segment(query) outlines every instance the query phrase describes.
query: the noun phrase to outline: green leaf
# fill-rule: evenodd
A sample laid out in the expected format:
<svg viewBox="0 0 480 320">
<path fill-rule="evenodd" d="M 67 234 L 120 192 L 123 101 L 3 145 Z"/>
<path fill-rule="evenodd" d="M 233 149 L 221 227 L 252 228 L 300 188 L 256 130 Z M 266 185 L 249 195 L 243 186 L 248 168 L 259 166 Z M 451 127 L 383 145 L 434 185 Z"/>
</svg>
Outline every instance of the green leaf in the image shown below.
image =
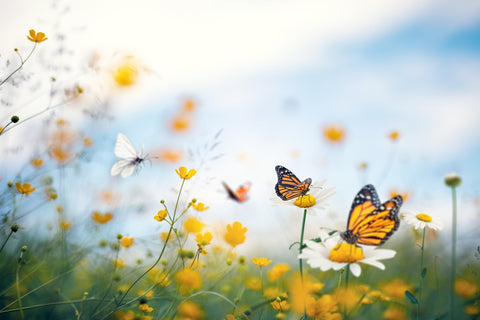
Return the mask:
<svg viewBox="0 0 480 320">
<path fill-rule="evenodd" d="M 421 273 L 421 278 L 424 278 L 426 274 L 427 270 L 427 268 L 424 268 Z"/>
<path fill-rule="evenodd" d="M 406 292 L 405 290 L 405 294 L 407 298 L 410 302 L 411 303 L 417 305 L 418 305 L 418 301 L 412 293 L 407 290 Z"/>
</svg>

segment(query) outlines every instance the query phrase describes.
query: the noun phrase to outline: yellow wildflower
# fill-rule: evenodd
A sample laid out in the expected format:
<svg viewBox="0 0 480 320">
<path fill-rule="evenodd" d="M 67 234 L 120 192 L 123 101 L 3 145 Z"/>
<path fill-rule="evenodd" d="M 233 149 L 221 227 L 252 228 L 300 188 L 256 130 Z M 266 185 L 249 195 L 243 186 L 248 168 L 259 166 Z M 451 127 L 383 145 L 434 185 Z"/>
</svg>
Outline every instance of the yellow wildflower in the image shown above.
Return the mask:
<svg viewBox="0 0 480 320">
<path fill-rule="evenodd" d="M 339 143 L 343 142 L 345 135 L 345 131 L 342 127 L 333 125 L 328 125 L 330 126 L 325 127 L 323 133 L 325 138 L 328 142 L 335 143 Z"/>
<path fill-rule="evenodd" d="M 174 275 L 174 279 L 177 284 L 179 293 L 184 296 L 188 296 L 192 291 L 202 288 L 202 278 L 201 274 L 197 271 L 188 267 L 181 270 Z"/>
<path fill-rule="evenodd" d="M 132 237 L 123 237 L 120 241 L 120 245 L 123 247 L 127 248 L 132 246 L 134 241 L 134 238 Z"/>
<path fill-rule="evenodd" d="M 192 203 L 192 206 L 195 210 L 200 211 L 204 211 L 210 208 L 209 206 L 204 206 L 206 205 L 200 202 L 198 203 Z"/>
<path fill-rule="evenodd" d="M 268 276 L 268 280 L 271 282 L 274 282 L 280 279 L 284 274 L 290 270 L 290 266 L 287 264 L 283 263 L 281 264 L 277 264 L 273 266 L 273 268 L 267 271 Z"/>
<path fill-rule="evenodd" d="M 196 242 L 200 245 L 202 246 L 209 245 L 212 239 L 212 234 L 209 232 L 207 232 L 203 235 L 199 233 L 196 236 Z"/>
<path fill-rule="evenodd" d="M 194 111 L 196 103 L 193 99 L 188 98 L 188 99 L 185 100 L 183 106 L 183 111 L 186 112 L 190 112 Z"/>
<path fill-rule="evenodd" d="M 99 213 L 101 212 L 95 211 L 92 214 L 92 220 L 100 224 L 105 224 L 109 222 L 109 221 L 113 219 L 113 215 L 111 213 L 107 212 L 104 214 Z"/>
<path fill-rule="evenodd" d="M 164 242 L 168 241 L 167 240 L 168 232 L 164 231 L 166 232 L 161 232 L 160 235 L 160 239 Z M 171 237 L 170 238 L 171 240 Z"/>
<path fill-rule="evenodd" d="M 179 320 L 200 320 L 205 318 L 205 313 L 203 309 L 202 309 L 200 305 L 190 300 L 188 300 L 184 302 L 178 307 L 178 312 Z"/>
<path fill-rule="evenodd" d="M 326 294 L 319 297 L 321 298 L 316 299 L 310 295 L 306 301 L 306 307 L 307 315 L 315 319 L 341 320 L 343 317 L 339 312 L 338 308 L 338 304 L 336 300 L 330 295 Z"/>
<path fill-rule="evenodd" d="M 59 227 L 64 230 L 65 230 L 69 229 L 72 225 L 72 223 L 67 221 L 60 221 L 59 223 Z"/>
<path fill-rule="evenodd" d="M 85 136 L 84 138 L 83 136 L 82 142 L 83 140 L 83 144 L 85 147 L 89 147 L 93 145 L 94 143 L 90 138 Z"/>
<path fill-rule="evenodd" d="M 131 310 L 129 310 L 126 312 L 122 310 L 119 310 L 115 312 L 114 315 L 117 320 L 134 320 L 135 318 L 135 313 Z"/>
<path fill-rule="evenodd" d="M 158 211 L 157 215 L 153 217 L 155 218 L 154 219 L 160 222 L 164 220 L 166 219 L 164 218 L 166 218 L 168 214 L 167 210 L 163 209 L 165 210 L 162 210 Z"/>
<path fill-rule="evenodd" d="M 278 301 L 279 300 L 274 300 L 271 304 L 274 309 L 275 310 L 280 312 L 284 312 L 289 310 L 290 309 L 290 305 L 288 304 L 286 300 L 282 300 Z"/>
<path fill-rule="evenodd" d="M 390 281 L 384 283 L 379 286 L 380 290 L 387 296 L 393 299 L 401 299 L 405 298 L 405 291 L 409 291 L 411 292 L 413 291 L 413 287 L 405 282 L 404 280 L 397 278 Z"/>
<path fill-rule="evenodd" d="M 31 160 L 31 164 L 36 168 L 38 168 L 42 167 L 44 162 L 42 158 L 35 158 Z"/>
<path fill-rule="evenodd" d="M 227 232 L 224 234 L 224 238 L 227 243 L 234 247 L 240 244 L 244 243 L 246 236 L 245 238 L 245 233 L 246 233 L 248 229 L 246 227 L 242 229 L 242 224 L 239 222 L 234 222 L 232 225 L 228 224 L 226 228 L 227 228 Z"/>
<path fill-rule="evenodd" d="M 464 308 L 464 313 L 468 315 L 476 315 L 480 314 L 480 305 L 472 304 L 468 305 L 467 304 Z"/>
<path fill-rule="evenodd" d="M 395 141 L 399 139 L 400 135 L 401 134 L 397 131 L 393 131 L 388 134 L 388 138 L 393 141 Z"/>
<path fill-rule="evenodd" d="M 20 182 L 16 182 L 15 185 L 18 192 L 22 194 L 28 195 L 35 191 L 36 188 L 30 186 L 32 185 L 28 183 L 25 183 L 21 184 Z"/>
<path fill-rule="evenodd" d="M 303 282 L 299 275 L 295 275 L 295 276 L 291 278 L 288 285 L 289 289 L 289 302 L 293 310 L 298 313 L 304 313 L 304 307 L 307 302 L 307 298 L 315 296 L 324 288 L 324 284 L 319 282 L 313 282 L 308 278 L 304 276 Z"/>
<path fill-rule="evenodd" d="M 139 308 L 142 312 L 147 313 L 152 312 L 154 309 L 153 308 L 148 306 L 149 305 L 145 303 L 141 303 L 140 305 L 139 303 Z"/>
<path fill-rule="evenodd" d="M 158 159 L 158 160 L 166 162 L 175 163 L 179 161 L 182 157 L 182 153 L 179 151 L 177 151 L 169 149 L 164 149 L 160 151 L 159 151 L 154 154 L 154 159 Z"/>
<path fill-rule="evenodd" d="M 204 226 L 204 224 L 200 221 L 197 219 L 193 217 L 191 217 L 185 220 L 183 225 L 186 232 L 189 233 L 197 233 L 201 232 Z"/>
<path fill-rule="evenodd" d="M 113 72 L 113 77 L 116 83 L 121 86 L 129 86 L 133 84 L 136 80 L 138 76 L 138 64 L 132 56 L 125 56 L 120 62 L 116 68 Z"/>
<path fill-rule="evenodd" d="M 266 260 L 268 259 L 263 257 L 259 258 L 253 257 L 252 259 L 254 263 L 255 264 L 260 267 L 264 267 L 269 265 L 272 261 L 273 260 Z"/>
<path fill-rule="evenodd" d="M 126 265 L 124 261 L 120 259 L 116 259 L 118 260 L 113 260 L 113 265 L 117 267 L 115 268 L 122 269 L 126 266 Z"/>
<path fill-rule="evenodd" d="M 260 279 L 256 277 L 248 277 L 245 281 L 245 286 L 250 289 L 256 291 L 260 290 L 262 285 L 262 283 Z"/>
<path fill-rule="evenodd" d="M 196 170 L 194 169 L 190 169 L 187 173 L 187 168 L 183 166 L 182 166 L 177 170 L 176 168 L 175 170 L 179 176 L 181 178 L 186 180 L 191 178 L 196 174 Z"/>
<path fill-rule="evenodd" d="M 28 39 L 33 42 L 38 43 L 42 42 L 48 39 L 43 32 L 41 32 L 35 33 L 37 32 L 33 29 L 30 29 L 29 32 L 29 36 L 27 36 Z"/>
<path fill-rule="evenodd" d="M 175 131 L 186 131 L 191 125 L 191 121 L 190 117 L 183 115 L 179 115 L 174 118 L 171 123 L 171 128 Z"/>
<path fill-rule="evenodd" d="M 60 145 L 57 145 L 52 147 L 48 150 L 50 157 L 57 161 L 61 165 L 65 164 L 73 159 L 73 156 L 71 152 L 70 152 L 65 148 Z"/>
<path fill-rule="evenodd" d="M 457 279 L 455 282 L 454 289 L 455 293 L 459 296 L 465 299 L 470 299 L 476 296 L 479 292 L 479 288 L 478 284 L 477 284 L 472 281 L 465 279 Z"/>
<path fill-rule="evenodd" d="M 385 310 L 382 314 L 382 319 L 385 320 L 406 320 L 411 318 L 407 316 L 407 314 L 406 310 L 402 307 L 397 305 L 391 305 L 390 307 Z"/>
</svg>

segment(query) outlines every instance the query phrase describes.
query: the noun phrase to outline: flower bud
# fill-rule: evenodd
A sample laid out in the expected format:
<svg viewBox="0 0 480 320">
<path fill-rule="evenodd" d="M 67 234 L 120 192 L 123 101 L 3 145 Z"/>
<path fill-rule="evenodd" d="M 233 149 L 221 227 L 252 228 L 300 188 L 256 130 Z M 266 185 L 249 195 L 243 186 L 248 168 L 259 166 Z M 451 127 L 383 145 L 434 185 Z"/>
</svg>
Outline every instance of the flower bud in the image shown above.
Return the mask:
<svg viewBox="0 0 480 320">
<path fill-rule="evenodd" d="M 17 123 L 19 121 L 19 117 L 15 115 L 13 116 L 12 116 L 10 120 L 11 120 L 12 123 Z"/>
<path fill-rule="evenodd" d="M 461 178 L 455 173 L 450 173 L 445 176 L 445 184 L 450 187 L 458 187 L 461 183 Z"/>
</svg>

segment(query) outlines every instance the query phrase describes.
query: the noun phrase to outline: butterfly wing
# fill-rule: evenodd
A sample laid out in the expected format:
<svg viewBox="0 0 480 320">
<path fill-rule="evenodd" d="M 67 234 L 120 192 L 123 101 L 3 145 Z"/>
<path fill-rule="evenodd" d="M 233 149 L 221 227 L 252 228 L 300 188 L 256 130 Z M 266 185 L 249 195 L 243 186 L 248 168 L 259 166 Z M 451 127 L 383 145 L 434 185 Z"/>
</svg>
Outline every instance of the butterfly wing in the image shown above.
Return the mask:
<svg viewBox="0 0 480 320">
<path fill-rule="evenodd" d="M 121 159 L 114 163 L 112 167 L 110 172 L 112 176 L 115 176 L 121 174 L 121 176 L 125 178 L 126 177 L 130 176 L 133 172 L 135 168 L 135 165 L 128 159 Z"/>
<path fill-rule="evenodd" d="M 127 159 L 134 159 L 140 156 L 130 140 L 122 133 L 118 133 L 117 139 L 114 150 L 115 155 L 120 158 Z"/>
<path fill-rule="evenodd" d="M 222 184 L 224 187 L 228 195 L 232 200 L 239 201 L 239 200 L 235 192 L 224 182 L 222 182 Z"/>
<path fill-rule="evenodd" d="M 341 234 L 342 238 L 349 243 L 354 244 L 374 245 L 376 246 L 383 243 L 398 229 L 400 222 L 398 216 L 398 212 L 403 201 L 401 196 L 398 196 L 382 204 L 381 204 L 377 193 L 373 185 L 365 185 L 359 192 L 354 199 L 350 212 L 347 225 L 347 230 Z"/>
<path fill-rule="evenodd" d="M 277 165 L 275 168 L 277 175 L 278 181 L 275 187 L 276 194 L 283 200 L 290 200 L 298 197 L 307 193 L 312 180 L 309 178 L 302 182 L 289 170 L 283 166 Z"/>
</svg>

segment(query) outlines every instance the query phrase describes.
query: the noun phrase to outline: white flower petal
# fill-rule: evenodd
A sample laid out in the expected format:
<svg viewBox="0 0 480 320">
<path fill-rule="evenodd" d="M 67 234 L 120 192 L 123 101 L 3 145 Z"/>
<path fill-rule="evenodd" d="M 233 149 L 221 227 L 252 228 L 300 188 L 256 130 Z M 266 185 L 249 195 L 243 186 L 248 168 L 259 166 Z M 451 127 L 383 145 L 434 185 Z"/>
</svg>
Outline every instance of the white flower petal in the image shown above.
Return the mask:
<svg viewBox="0 0 480 320">
<path fill-rule="evenodd" d="M 354 263 L 350 264 L 349 268 L 353 275 L 357 277 L 360 276 L 361 272 L 361 268 L 359 264 L 357 263 Z"/>
</svg>

